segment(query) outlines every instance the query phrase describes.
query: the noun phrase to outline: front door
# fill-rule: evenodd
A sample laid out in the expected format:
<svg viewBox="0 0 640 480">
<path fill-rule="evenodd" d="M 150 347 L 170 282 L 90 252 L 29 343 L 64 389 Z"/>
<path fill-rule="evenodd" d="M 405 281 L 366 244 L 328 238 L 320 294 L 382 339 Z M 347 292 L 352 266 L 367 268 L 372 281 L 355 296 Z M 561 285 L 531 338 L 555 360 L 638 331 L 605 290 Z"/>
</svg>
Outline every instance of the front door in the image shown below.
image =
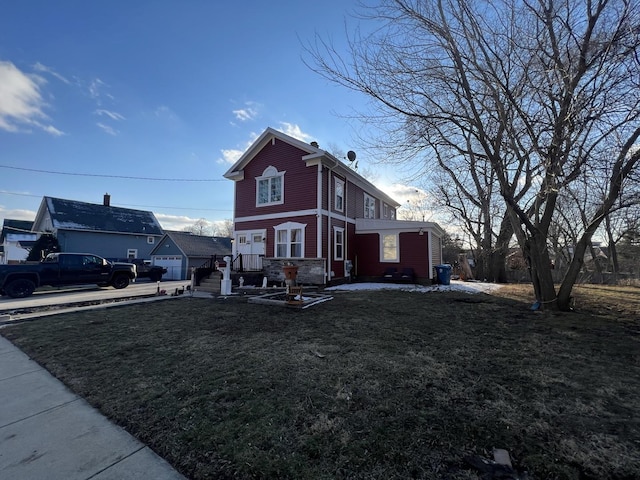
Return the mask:
<svg viewBox="0 0 640 480">
<path fill-rule="evenodd" d="M 236 232 L 235 236 L 236 248 L 236 255 L 242 254 L 243 260 L 243 269 L 248 270 L 258 270 L 262 269 L 261 260 L 264 256 L 266 251 L 266 230 L 256 230 L 254 231 L 250 231 Z"/>
</svg>

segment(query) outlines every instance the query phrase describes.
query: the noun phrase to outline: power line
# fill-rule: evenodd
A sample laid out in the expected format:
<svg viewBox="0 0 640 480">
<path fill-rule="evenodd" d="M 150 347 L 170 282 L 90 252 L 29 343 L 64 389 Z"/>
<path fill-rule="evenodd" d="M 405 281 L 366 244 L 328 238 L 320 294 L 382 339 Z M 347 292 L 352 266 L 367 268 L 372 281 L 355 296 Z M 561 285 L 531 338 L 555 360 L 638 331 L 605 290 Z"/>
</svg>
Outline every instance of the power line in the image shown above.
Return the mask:
<svg viewBox="0 0 640 480">
<path fill-rule="evenodd" d="M 189 207 L 164 206 L 152 205 L 126 204 L 114 203 L 114 206 L 133 207 L 155 208 L 170 209 L 178 210 L 197 211 L 203 211 L 226 212 L 232 212 L 233 208 L 225 209 L 199 208 Z M 0 194 L 23 196 L 41 198 L 43 197 L 43 195 L 39 195 L 16 192 L 12 192 L 3 190 L 0 190 Z"/>
<path fill-rule="evenodd" d="M 57 175 L 80 176 L 89 177 L 112 178 L 137 180 L 158 181 L 181 182 L 215 182 L 226 181 L 226 179 L 187 179 L 165 178 L 142 177 L 119 175 L 93 174 L 85 173 L 64 172 L 45 170 L 27 168 L 4 165 L 0 165 L 0 168 L 2 168 L 25 171 L 38 173 L 53 174 Z"/>
</svg>

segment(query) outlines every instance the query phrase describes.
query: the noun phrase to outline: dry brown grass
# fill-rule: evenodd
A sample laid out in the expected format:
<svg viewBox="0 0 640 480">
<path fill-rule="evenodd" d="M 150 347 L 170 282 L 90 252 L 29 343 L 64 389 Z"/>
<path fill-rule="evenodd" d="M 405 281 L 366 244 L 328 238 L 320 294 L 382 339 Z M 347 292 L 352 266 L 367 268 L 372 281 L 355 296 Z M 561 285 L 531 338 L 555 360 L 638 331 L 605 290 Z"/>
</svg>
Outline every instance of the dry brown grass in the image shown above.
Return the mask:
<svg viewBox="0 0 640 480">
<path fill-rule="evenodd" d="M 640 326 L 629 302 L 637 301 L 634 291 L 596 293 L 602 288 L 584 290 L 587 300 L 578 303 L 578 312 L 557 314 L 530 312 L 531 297 L 522 286 L 502 289 L 504 297 L 455 293 L 359 292 L 335 294 L 335 300 L 301 311 L 247 303 L 245 298 L 211 300 L 184 298 L 162 303 L 56 316 L 0 331 L 106 414 L 149 445 L 190 478 L 383 478 L 479 479 L 481 475 L 464 460 L 470 455 L 489 456 L 493 448 L 508 449 L 518 470 L 536 479 L 640 479 L 640 418 L 637 413 L 640 390 Z M 588 301 L 598 308 L 594 313 L 583 307 Z"/>
</svg>

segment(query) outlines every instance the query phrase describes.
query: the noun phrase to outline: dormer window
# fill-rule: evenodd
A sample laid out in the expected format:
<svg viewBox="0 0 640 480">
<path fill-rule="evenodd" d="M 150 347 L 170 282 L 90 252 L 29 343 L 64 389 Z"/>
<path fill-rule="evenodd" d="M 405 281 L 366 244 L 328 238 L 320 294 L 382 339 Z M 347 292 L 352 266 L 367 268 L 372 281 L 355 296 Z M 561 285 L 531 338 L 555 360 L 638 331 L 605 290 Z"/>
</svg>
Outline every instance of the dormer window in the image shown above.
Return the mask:
<svg viewBox="0 0 640 480">
<path fill-rule="evenodd" d="M 261 206 L 281 204 L 285 201 L 283 200 L 284 184 L 284 172 L 279 172 L 274 166 L 268 166 L 260 177 L 256 177 L 256 202 L 257 206 Z"/>
</svg>

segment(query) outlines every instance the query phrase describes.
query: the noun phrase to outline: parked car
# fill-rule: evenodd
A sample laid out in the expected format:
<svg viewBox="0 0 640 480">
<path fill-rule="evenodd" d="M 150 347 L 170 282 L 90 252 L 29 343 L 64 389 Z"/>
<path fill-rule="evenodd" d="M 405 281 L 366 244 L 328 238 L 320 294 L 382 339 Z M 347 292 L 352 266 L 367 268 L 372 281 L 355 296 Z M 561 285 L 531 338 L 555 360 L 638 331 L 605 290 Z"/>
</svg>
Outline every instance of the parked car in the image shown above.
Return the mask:
<svg viewBox="0 0 640 480">
<path fill-rule="evenodd" d="M 89 284 L 96 284 L 102 286 L 112 286 L 117 289 L 126 288 L 137 276 L 136 264 L 112 262 L 93 254 L 70 253 L 50 253 L 40 263 L 11 265 L 0 265 L 0 294 L 16 298 L 22 298 L 31 295 L 36 288 L 43 286 L 55 286 Z"/>
<path fill-rule="evenodd" d="M 163 275 L 167 272 L 167 268 L 160 266 L 151 265 L 151 261 L 142 259 L 108 259 L 109 261 L 116 262 L 132 263 L 136 265 L 137 269 L 137 278 L 148 278 L 152 281 L 160 281 Z"/>
</svg>

